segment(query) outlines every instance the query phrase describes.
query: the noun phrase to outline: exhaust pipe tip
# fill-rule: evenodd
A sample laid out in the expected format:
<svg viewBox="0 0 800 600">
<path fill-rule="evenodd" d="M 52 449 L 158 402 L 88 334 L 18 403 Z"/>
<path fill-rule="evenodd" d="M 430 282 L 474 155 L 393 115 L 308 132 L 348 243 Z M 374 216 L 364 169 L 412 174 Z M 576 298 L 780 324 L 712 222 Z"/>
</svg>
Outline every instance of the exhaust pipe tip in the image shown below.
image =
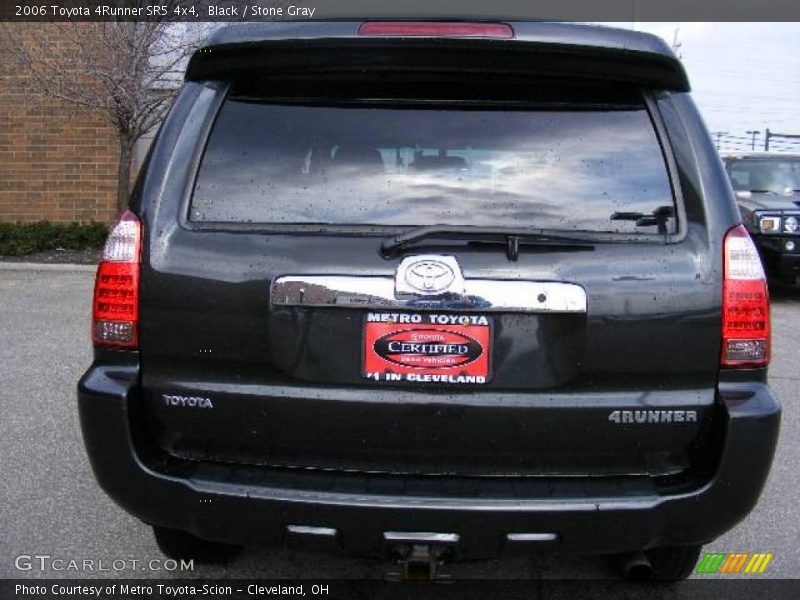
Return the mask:
<svg viewBox="0 0 800 600">
<path fill-rule="evenodd" d="M 655 578 L 655 571 L 650 561 L 643 552 L 639 551 L 618 556 L 618 561 L 623 577 L 628 580 L 635 581 L 649 581 Z"/>
</svg>

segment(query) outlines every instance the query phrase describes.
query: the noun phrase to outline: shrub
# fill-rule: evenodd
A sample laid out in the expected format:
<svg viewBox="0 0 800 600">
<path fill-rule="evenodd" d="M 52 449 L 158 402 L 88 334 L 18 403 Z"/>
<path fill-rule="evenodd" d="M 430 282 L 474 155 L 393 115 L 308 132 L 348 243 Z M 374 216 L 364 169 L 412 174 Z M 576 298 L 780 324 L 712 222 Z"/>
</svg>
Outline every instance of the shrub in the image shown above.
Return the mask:
<svg viewBox="0 0 800 600">
<path fill-rule="evenodd" d="M 46 221 L 31 223 L 0 223 L 0 255 L 11 256 L 17 256 L 60 249 L 71 250 L 79 250 L 94 249 L 102 247 L 108 234 L 108 229 L 107 225 L 100 223 L 81 224 L 77 223 L 63 224 L 54 224 Z"/>
</svg>

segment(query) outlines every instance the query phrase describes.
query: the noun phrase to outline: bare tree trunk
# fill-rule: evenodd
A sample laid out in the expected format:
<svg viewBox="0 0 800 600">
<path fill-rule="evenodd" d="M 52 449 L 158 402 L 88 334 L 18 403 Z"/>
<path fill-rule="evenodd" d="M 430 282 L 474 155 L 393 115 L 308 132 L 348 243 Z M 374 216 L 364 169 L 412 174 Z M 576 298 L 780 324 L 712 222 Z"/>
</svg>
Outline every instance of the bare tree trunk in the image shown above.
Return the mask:
<svg viewBox="0 0 800 600">
<path fill-rule="evenodd" d="M 130 191 L 130 182 L 131 166 L 135 141 L 133 137 L 125 133 L 119 133 L 119 142 L 120 152 L 118 170 L 117 205 L 118 212 L 122 212 L 128 209 L 128 203 Z"/>
<path fill-rule="evenodd" d="M 81 22 L 51 23 L 47 35 L 27 36 L 6 24 L 0 23 L 0 53 L 4 62 L 11 58 L 12 73 L 22 75 L 22 90 L 35 96 L 38 103 L 40 95 L 57 100 L 72 109 L 94 111 L 116 129 L 119 147 L 118 181 L 116 199 L 117 209 L 126 210 L 131 190 L 130 178 L 135 144 L 141 135 L 154 129 L 162 118 L 180 87 L 179 73 L 183 70 L 183 63 L 200 43 L 200 28 L 183 28 L 172 21 L 172 9 L 187 4 L 186 0 L 161 0 L 161 4 L 169 8 L 169 14 L 162 20 L 85 23 Z M 49 45 L 54 36 L 66 45 L 56 51 Z M 134 4 L 146 4 L 138 0 Z"/>
</svg>

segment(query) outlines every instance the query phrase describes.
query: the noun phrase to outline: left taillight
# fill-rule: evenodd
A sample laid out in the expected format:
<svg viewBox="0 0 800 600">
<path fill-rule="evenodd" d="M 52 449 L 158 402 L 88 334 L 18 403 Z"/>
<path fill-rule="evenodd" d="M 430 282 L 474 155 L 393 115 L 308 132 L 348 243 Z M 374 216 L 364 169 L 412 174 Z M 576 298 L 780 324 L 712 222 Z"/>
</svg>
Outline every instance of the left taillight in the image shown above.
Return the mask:
<svg viewBox="0 0 800 600">
<path fill-rule="evenodd" d="M 120 217 L 108 236 L 96 277 L 93 300 L 92 337 L 94 345 L 101 346 L 134 349 L 138 347 L 138 305 L 141 243 L 142 237 L 141 223 L 138 217 L 130 211 L 125 211 Z"/>
</svg>

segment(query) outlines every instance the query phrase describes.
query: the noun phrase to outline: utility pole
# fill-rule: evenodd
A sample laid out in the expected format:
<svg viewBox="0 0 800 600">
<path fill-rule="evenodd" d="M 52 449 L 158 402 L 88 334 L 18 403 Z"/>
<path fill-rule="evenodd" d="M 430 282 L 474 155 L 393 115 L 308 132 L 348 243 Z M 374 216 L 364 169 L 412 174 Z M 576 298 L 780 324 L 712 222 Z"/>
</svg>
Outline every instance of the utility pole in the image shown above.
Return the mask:
<svg viewBox="0 0 800 600">
<path fill-rule="evenodd" d="M 716 150 L 720 150 L 720 138 L 728 133 L 727 131 L 717 131 L 712 133 L 715 137 L 715 146 Z"/>
<path fill-rule="evenodd" d="M 760 130 L 749 130 L 745 132 L 753 137 L 751 137 L 751 150 L 755 150 L 755 141 L 757 136 L 760 135 Z"/>
<path fill-rule="evenodd" d="M 683 44 L 679 40 L 679 34 L 680 28 L 676 27 L 674 31 L 673 41 L 671 46 L 673 51 L 679 60 L 682 59 L 682 54 L 681 49 Z"/>
<path fill-rule="evenodd" d="M 766 129 L 765 147 L 765 151 L 769 151 L 769 141 L 771 137 L 781 138 L 778 140 L 785 143 L 788 139 L 788 143 L 793 144 L 798 143 L 793 140 L 800 140 L 800 134 L 790 134 L 786 133 L 772 132 L 768 129 Z M 783 149 L 780 146 L 778 149 L 779 150 Z M 783 148 L 785 149 L 785 145 Z"/>
<path fill-rule="evenodd" d="M 769 128 L 766 128 L 765 132 L 765 136 L 764 151 L 767 152 L 769 151 L 770 132 Z"/>
</svg>

